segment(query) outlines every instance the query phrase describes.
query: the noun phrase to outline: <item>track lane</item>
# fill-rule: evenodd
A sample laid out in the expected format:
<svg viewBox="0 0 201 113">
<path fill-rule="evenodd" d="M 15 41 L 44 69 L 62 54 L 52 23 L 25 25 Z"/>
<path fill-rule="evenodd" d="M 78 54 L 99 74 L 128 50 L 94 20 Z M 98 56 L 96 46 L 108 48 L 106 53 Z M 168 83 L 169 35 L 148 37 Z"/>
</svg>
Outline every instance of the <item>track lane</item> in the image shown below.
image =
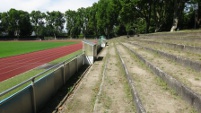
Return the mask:
<svg viewBox="0 0 201 113">
<path fill-rule="evenodd" d="M 50 57 L 54 55 L 60 56 L 60 54 L 62 55 L 67 53 L 65 52 L 69 53 L 67 52 L 71 52 L 71 50 L 75 50 L 71 47 L 69 48 L 67 49 L 69 50 L 65 50 L 65 48 L 63 49 L 58 49 L 57 51 L 53 51 L 48 53 L 41 54 L 40 56 L 36 55 L 38 56 L 35 55 L 34 57 L 30 57 L 26 59 L 18 60 L 15 62 L 4 63 L 4 65 L 0 66 L 0 71 L 9 70 L 16 66 L 17 65 L 22 65 L 28 63 L 35 63 L 36 59 L 38 62 L 38 60 L 42 60 L 42 59 Z M 42 55 L 45 55 L 49 57 L 45 57 Z M 2 62 L 1 64 L 3 64 Z"/>
<path fill-rule="evenodd" d="M 10 63 L 17 62 L 18 62 L 22 60 L 23 59 L 30 59 L 31 57 L 34 58 L 36 56 L 38 56 L 38 54 L 44 54 L 45 52 L 45 54 L 49 52 L 51 53 L 52 52 L 56 50 L 57 52 L 59 49 L 63 49 L 67 48 L 67 49 L 75 46 L 76 45 L 82 46 L 80 44 L 82 43 L 77 43 L 79 44 L 70 45 L 67 47 L 68 46 L 64 46 L 56 48 L 45 50 L 34 52 L 28 54 L 24 54 L 11 57 L 1 58 L 0 59 L 0 65 L 1 63 L 5 63 L 12 62 Z M 52 51 L 49 51 L 50 50 Z"/>
<path fill-rule="evenodd" d="M 49 61 L 49 59 L 55 59 L 59 57 L 57 56 L 65 55 L 65 53 L 60 53 L 64 51 L 58 51 L 57 53 L 50 55 L 47 56 L 49 57 L 42 57 L 35 59 L 34 59 L 30 61 L 18 64 L 17 64 L 13 66 L 13 65 L 9 67 L 1 69 L 0 70 L 1 71 L 5 72 L 2 74 L 6 73 L 11 72 L 14 70 L 19 69 L 24 67 L 28 64 L 29 65 L 36 64 L 41 65 Z M 74 49 L 70 49 L 72 50 L 69 50 L 66 52 L 70 53 L 74 51 Z M 15 69 L 16 65 L 18 66 L 17 69 L 16 67 Z"/>
<path fill-rule="evenodd" d="M 27 71 L 36 67 L 44 64 L 51 61 L 63 56 L 67 55 L 78 50 L 82 49 L 82 43 L 77 43 L 79 44 L 76 44 L 68 46 L 62 46 L 62 47 L 45 50 L 31 53 L 5 58 L 0 59 L 0 82 L 15 76 L 19 74 Z"/>
</svg>

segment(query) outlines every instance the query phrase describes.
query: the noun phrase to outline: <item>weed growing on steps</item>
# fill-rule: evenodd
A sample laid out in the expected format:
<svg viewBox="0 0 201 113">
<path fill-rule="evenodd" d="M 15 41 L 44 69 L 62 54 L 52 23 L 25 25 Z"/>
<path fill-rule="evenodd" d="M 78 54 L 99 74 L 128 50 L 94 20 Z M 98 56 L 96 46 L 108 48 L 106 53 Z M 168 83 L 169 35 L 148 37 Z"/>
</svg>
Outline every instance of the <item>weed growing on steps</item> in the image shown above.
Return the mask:
<svg viewBox="0 0 201 113">
<path fill-rule="evenodd" d="M 166 73 L 174 77 L 175 79 L 180 80 L 186 85 L 190 85 L 191 87 L 191 84 L 187 79 L 179 77 L 185 74 L 184 73 L 183 71 L 178 71 L 177 73 L 173 73 L 170 71 L 166 71 Z M 177 66 L 182 66 L 183 68 L 183 66 L 180 64 L 179 64 L 176 62 L 172 60 L 165 58 L 158 54 L 156 53 L 158 52 L 153 52 L 146 50 L 148 53 L 154 55 L 154 58 L 158 58 L 157 57 L 161 59 L 166 59 L 166 61 L 170 64 Z M 194 74 L 192 75 L 199 76 L 200 76 L 199 73 L 189 68 L 188 68 L 184 67 L 186 69 L 185 70 L 185 71 L 189 71 L 189 72 Z M 163 67 L 158 67 L 164 70 L 165 72 L 166 68 L 162 66 Z"/>
<path fill-rule="evenodd" d="M 196 78 L 195 76 L 195 80 L 198 81 L 201 79 L 197 77 Z"/>
<path fill-rule="evenodd" d="M 93 89 L 93 96 L 91 101 L 91 105 L 94 106 L 95 106 L 96 102 L 97 97 L 98 99 L 97 95 L 99 91 L 101 82 L 102 82 L 102 74 L 104 71 L 104 67 L 106 64 L 107 63 L 106 60 L 109 56 L 108 51 L 107 49 L 107 53 L 104 59 L 103 60 L 103 65 L 101 67 L 101 72 L 99 76 L 99 81 L 98 81 Z M 93 110 L 94 109 L 90 110 L 93 111 Z M 99 104 L 99 101 L 98 102 Z M 93 108 L 94 108 L 94 107 L 93 106 Z"/>
<path fill-rule="evenodd" d="M 161 86 L 162 89 L 170 92 L 174 97 L 175 98 L 179 98 L 178 93 L 177 95 L 176 91 L 169 87 L 165 81 L 164 81 L 159 77 L 155 77 L 156 79 L 155 80 L 157 84 L 157 85 Z M 139 60 L 137 56 L 132 53 L 131 52 L 130 50 L 126 49 L 126 50 L 130 55 L 140 66 L 142 68 L 146 70 L 147 70 L 154 75 L 155 75 L 155 74 L 151 69 L 147 67 L 145 63 L 144 63 L 140 60 Z M 138 80 L 136 77 L 135 80 Z M 155 54 L 156 56 L 156 53 Z"/>
<path fill-rule="evenodd" d="M 175 99 L 178 98 L 180 98 L 178 94 L 177 95 L 176 91 L 169 87 L 166 82 L 164 82 L 161 78 L 157 77 L 156 80 L 157 85 L 161 86 L 163 90 L 167 90 L 168 91 L 173 95 Z"/>
<path fill-rule="evenodd" d="M 116 52 L 116 56 L 115 56 L 118 62 L 116 65 L 117 65 L 120 70 L 119 71 L 120 75 L 122 75 L 124 89 L 124 93 L 125 92 L 128 99 L 131 100 L 129 103 L 133 103 L 131 104 L 132 106 L 131 110 L 134 111 L 136 111 L 136 107 L 134 103 L 132 101 L 133 101 L 131 91 L 131 89 L 127 80 L 126 79 L 126 74 L 124 68 L 122 66 L 120 59 L 117 55 L 118 54 L 117 51 L 116 43 L 118 42 L 114 42 L 115 52 Z M 127 109 L 128 110 L 131 108 Z"/>
</svg>

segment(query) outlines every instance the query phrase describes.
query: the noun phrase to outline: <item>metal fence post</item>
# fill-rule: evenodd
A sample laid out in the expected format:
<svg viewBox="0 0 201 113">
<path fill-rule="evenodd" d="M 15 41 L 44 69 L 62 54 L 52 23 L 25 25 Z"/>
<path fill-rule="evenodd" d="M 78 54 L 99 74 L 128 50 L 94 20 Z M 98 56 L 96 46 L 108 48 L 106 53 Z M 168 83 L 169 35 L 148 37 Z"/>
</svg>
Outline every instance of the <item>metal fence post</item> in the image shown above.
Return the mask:
<svg viewBox="0 0 201 113">
<path fill-rule="evenodd" d="M 62 72 L 63 76 L 63 81 L 65 86 L 66 80 L 66 76 L 65 78 L 66 74 L 65 71 L 66 63 L 64 61 L 63 68 L 63 74 Z"/>
<path fill-rule="evenodd" d="M 36 102 L 35 88 L 34 84 L 35 86 L 35 78 L 36 77 L 32 78 L 32 84 L 31 82 L 32 86 L 32 99 L 33 103 L 34 113 L 37 113 Z"/>
<path fill-rule="evenodd" d="M 70 62 L 68 62 L 68 66 L 69 76 L 71 76 L 70 64 Z"/>
<path fill-rule="evenodd" d="M 76 72 L 78 72 L 78 54 L 76 57 Z"/>
<path fill-rule="evenodd" d="M 82 60 L 83 64 L 81 65 L 85 65 L 85 51 L 84 54 L 82 56 Z"/>
</svg>

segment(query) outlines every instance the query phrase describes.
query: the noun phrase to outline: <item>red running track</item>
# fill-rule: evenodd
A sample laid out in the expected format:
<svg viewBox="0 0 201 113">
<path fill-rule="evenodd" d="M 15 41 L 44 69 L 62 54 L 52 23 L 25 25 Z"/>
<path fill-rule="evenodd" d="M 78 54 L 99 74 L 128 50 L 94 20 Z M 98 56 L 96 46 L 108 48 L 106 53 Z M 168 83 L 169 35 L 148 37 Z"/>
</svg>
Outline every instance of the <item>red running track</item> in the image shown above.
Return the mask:
<svg viewBox="0 0 201 113">
<path fill-rule="evenodd" d="M 39 66 L 44 64 L 61 57 L 69 54 L 78 50 L 82 49 L 82 43 L 78 43 L 73 45 L 60 47 L 46 50 L 36 52 L 10 57 L 0 59 L 0 82 L 15 76 L 22 73 Z"/>
</svg>

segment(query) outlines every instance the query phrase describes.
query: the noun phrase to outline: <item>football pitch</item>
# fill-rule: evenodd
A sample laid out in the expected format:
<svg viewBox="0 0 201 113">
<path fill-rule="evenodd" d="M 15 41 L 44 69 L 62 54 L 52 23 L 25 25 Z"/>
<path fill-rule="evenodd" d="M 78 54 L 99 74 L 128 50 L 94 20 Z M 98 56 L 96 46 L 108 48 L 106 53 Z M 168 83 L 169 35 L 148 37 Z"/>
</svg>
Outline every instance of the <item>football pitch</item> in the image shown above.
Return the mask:
<svg viewBox="0 0 201 113">
<path fill-rule="evenodd" d="M 62 46 L 72 45 L 73 44 L 77 43 L 79 42 L 67 41 L 0 41 L 0 58 L 9 57 L 9 56 L 13 56 L 21 54 L 24 54 L 32 52 L 37 51 L 48 49 L 54 48 Z"/>
</svg>

